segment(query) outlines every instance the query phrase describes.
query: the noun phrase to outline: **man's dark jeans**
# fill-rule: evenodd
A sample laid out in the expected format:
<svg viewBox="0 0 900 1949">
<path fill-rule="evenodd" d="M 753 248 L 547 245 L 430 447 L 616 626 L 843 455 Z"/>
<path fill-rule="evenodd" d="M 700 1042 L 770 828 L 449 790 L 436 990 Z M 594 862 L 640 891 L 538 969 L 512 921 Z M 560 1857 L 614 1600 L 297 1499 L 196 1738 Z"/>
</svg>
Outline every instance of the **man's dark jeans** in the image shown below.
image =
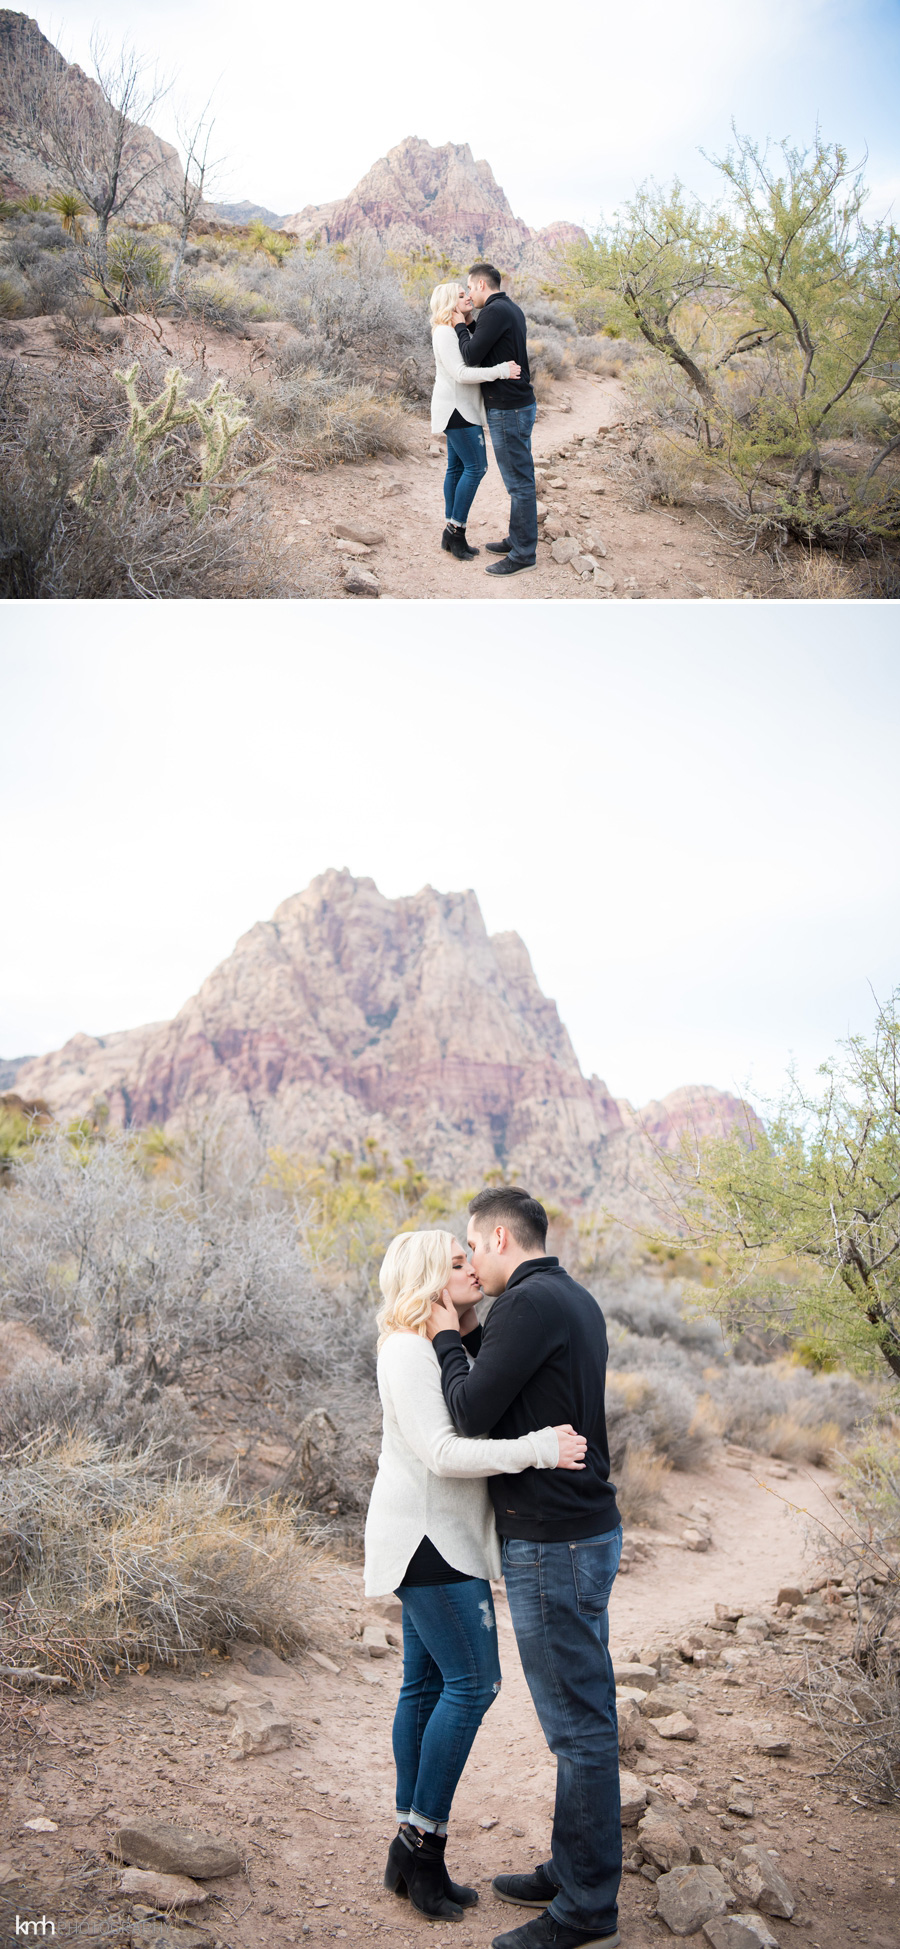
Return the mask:
<svg viewBox="0 0 900 1949">
<path fill-rule="evenodd" d="M 503 1539 L 503 1569 L 514 1630 L 525 1675 L 546 1740 L 557 1761 L 557 1786 L 551 1857 L 543 1869 L 558 1890 L 547 1912 L 556 1922 L 581 1931 L 612 1935 L 617 1926 L 617 1896 L 621 1872 L 621 1838 L 617 1724 L 614 1675 L 608 1648 L 608 1601 L 621 1556 L 622 1529 L 570 1543 L 542 1543 L 512 1538 Z"/>
<path fill-rule="evenodd" d="M 507 410 L 497 408 L 488 410 L 488 425 L 499 470 L 511 501 L 509 531 L 510 559 L 530 563 L 535 561 L 538 532 L 536 493 L 531 445 L 531 437 L 536 417 L 536 405 Z"/>
</svg>

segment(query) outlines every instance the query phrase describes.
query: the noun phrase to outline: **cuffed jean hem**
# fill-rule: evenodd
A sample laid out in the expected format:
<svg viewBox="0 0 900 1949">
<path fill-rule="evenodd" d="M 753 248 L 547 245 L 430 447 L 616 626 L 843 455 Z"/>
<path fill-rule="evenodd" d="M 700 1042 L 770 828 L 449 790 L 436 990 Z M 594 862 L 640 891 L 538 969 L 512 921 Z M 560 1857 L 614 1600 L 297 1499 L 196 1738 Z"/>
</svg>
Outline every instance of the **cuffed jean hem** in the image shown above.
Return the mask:
<svg viewBox="0 0 900 1949">
<path fill-rule="evenodd" d="M 439 1837 L 446 1835 L 448 1828 L 448 1822 L 435 1820 L 423 1815 L 412 1809 L 409 1814 L 408 1819 L 409 1823 L 424 1832 L 432 1833 Z"/>
</svg>

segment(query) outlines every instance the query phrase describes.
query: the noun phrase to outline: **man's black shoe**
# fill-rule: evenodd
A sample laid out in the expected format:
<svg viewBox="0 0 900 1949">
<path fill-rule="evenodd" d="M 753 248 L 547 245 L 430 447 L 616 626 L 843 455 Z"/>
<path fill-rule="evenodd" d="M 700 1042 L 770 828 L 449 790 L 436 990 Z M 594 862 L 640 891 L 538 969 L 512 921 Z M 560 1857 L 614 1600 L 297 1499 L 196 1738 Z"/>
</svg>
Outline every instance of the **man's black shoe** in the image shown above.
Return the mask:
<svg viewBox="0 0 900 1949">
<path fill-rule="evenodd" d="M 534 1872 L 519 1874 L 504 1874 L 494 1878 L 492 1884 L 493 1891 L 501 1901 L 530 1908 L 545 1909 L 559 1890 L 540 1866 Z"/>
<path fill-rule="evenodd" d="M 525 561 L 514 559 L 511 555 L 506 555 L 500 560 L 485 567 L 485 573 L 495 576 L 511 575 L 524 570 L 533 569 L 537 566 L 536 559 Z"/>
<path fill-rule="evenodd" d="M 505 555 L 510 552 L 511 544 L 508 538 L 494 542 L 486 542 L 485 547 L 487 552 Z"/>
<path fill-rule="evenodd" d="M 502 1934 L 493 1939 L 492 1949 L 614 1949 L 621 1942 L 618 1929 L 603 1935 L 568 1927 L 555 1921 L 546 1912 L 510 1932 Z"/>
</svg>

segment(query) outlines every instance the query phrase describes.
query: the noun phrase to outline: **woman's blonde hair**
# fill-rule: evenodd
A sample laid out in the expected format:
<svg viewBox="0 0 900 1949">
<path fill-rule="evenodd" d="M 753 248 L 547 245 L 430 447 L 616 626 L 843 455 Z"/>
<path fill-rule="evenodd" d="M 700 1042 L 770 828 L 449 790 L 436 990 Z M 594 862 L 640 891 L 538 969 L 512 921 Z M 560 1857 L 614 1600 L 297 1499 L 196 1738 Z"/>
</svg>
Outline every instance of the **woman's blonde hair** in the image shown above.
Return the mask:
<svg viewBox="0 0 900 1949">
<path fill-rule="evenodd" d="M 457 281 L 441 284 L 432 292 L 430 300 L 430 311 L 432 327 L 449 323 L 453 311 L 458 304 L 461 287 Z"/>
<path fill-rule="evenodd" d="M 379 1280 L 383 1301 L 377 1315 L 379 1349 L 391 1333 L 404 1328 L 424 1336 L 432 1304 L 446 1285 L 452 1269 L 454 1239 L 450 1233 L 441 1229 L 400 1234 L 391 1241 L 381 1266 Z"/>
</svg>

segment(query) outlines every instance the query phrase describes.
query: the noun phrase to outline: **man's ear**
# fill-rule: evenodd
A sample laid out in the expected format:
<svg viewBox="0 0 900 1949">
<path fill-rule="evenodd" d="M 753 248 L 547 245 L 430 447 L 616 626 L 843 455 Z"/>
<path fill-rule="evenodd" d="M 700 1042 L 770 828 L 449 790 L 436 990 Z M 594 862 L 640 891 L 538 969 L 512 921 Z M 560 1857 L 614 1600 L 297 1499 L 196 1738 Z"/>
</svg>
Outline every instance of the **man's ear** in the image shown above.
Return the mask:
<svg viewBox="0 0 900 1949">
<path fill-rule="evenodd" d="M 495 1244 L 497 1253 L 502 1256 L 506 1251 L 508 1244 L 508 1233 L 505 1227 L 499 1225 L 495 1231 Z"/>
</svg>

